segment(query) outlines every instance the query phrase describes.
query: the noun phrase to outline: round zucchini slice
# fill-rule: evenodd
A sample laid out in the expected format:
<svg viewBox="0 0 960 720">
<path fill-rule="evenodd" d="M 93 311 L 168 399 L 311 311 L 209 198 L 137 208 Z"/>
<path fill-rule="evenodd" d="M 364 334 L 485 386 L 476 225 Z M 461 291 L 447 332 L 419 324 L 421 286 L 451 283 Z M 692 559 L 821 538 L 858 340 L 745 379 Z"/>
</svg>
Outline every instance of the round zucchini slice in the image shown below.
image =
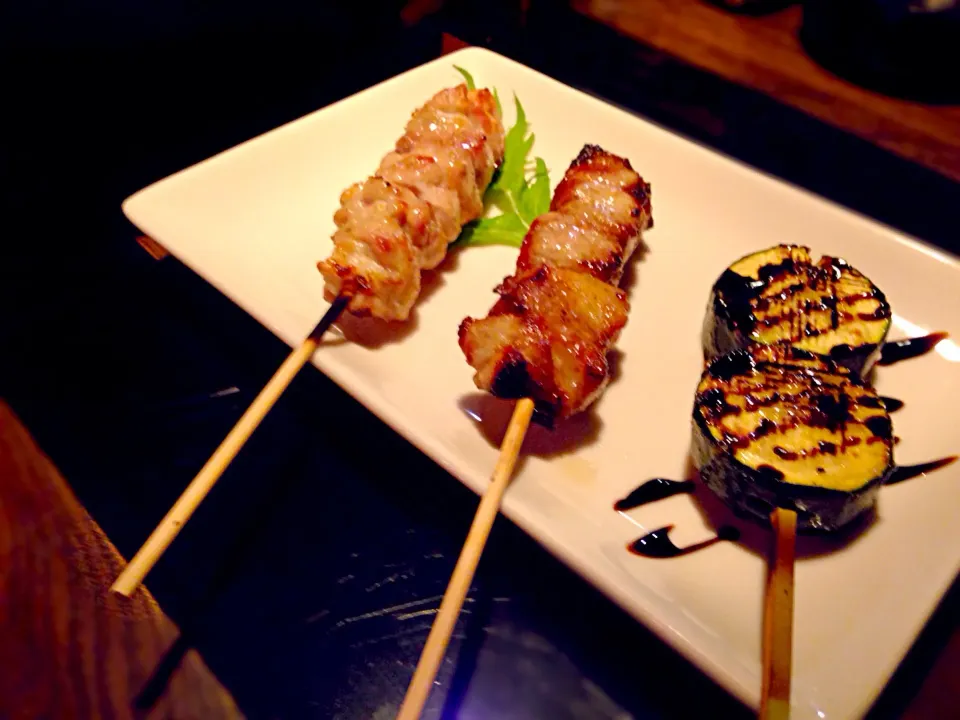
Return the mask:
<svg viewBox="0 0 960 720">
<path fill-rule="evenodd" d="M 729 267 L 715 283 L 708 306 L 703 331 L 703 346 L 707 360 L 754 343 L 771 344 L 781 342 L 827 357 L 865 377 L 878 358 L 891 323 L 890 307 L 883 293 L 866 277 L 841 259 L 825 256 L 813 264 L 808 247 L 780 245 L 744 257 Z"/>
<path fill-rule="evenodd" d="M 697 389 L 693 413 L 693 460 L 705 485 L 738 514 L 766 523 L 774 507 L 793 509 L 798 513 L 798 529 L 830 532 L 849 524 L 875 504 L 877 493 L 893 467 L 893 441 L 891 421 L 881 399 L 861 377 L 841 365 L 784 343 L 780 345 L 754 345 L 748 350 L 736 350 L 712 361 L 704 372 Z"/>
</svg>

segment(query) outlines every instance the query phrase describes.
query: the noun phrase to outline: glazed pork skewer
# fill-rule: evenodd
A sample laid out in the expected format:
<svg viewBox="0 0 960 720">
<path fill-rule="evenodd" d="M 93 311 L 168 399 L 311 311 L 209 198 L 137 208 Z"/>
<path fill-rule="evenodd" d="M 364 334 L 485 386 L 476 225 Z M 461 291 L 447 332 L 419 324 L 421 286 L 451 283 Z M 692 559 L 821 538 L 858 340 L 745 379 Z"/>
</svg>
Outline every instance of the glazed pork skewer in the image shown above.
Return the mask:
<svg viewBox="0 0 960 720">
<path fill-rule="evenodd" d="M 485 491 L 398 715 L 398 720 L 414 720 L 420 716 L 509 481 L 535 408 L 550 422 L 583 411 L 599 397 L 608 381 L 607 354 L 627 321 L 629 307 L 625 292 L 617 287 L 625 265 L 641 241 L 641 232 L 651 224 L 649 187 L 624 159 L 588 144 L 574 160 L 554 194 L 549 212 L 535 219 L 524 239 L 514 275 L 506 279 L 495 291 L 501 296 L 485 319 L 466 318 L 460 328 L 459 343 L 468 361 L 476 370 L 475 385 L 500 397 L 519 399 L 506 432 L 491 484 Z"/>
<path fill-rule="evenodd" d="M 343 192 L 335 217 L 334 249 L 330 257 L 317 265 L 325 280 L 325 293 L 331 305 L 316 328 L 285 361 L 111 587 L 113 591 L 130 596 L 164 552 L 304 364 L 314 355 L 322 335 L 344 310 L 389 321 L 405 321 L 420 294 L 420 272 L 438 267 L 445 256 L 448 244 L 458 236 L 463 226 L 483 213 L 483 196 L 504 154 L 504 131 L 497 102 L 489 89 L 470 89 L 464 83 L 441 91 L 414 112 L 394 150 L 384 158 L 375 174 Z"/>
<path fill-rule="evenodd" d="M 617 287 L 627 261 L 640 244 L 641 232 L 651 223 L 649 188 L 625 160 L 594 146 L 586 146 L 571 165 L 555 192 L 550 211 L 534 221 L 520 251 L 516 272 L 495 290 L 501 296 L 485 319 L 467 318 L 460 327 L 459 342 L 469 364 L 477 370 L 473 380 L 478 387 L 502 398 L 532 398 L 546 420 L 564 419 L 583 410 L 600 396 L 609 379 L 607 354 L 626 323 L 629 306 L 624 291 Z"/>
</svg>

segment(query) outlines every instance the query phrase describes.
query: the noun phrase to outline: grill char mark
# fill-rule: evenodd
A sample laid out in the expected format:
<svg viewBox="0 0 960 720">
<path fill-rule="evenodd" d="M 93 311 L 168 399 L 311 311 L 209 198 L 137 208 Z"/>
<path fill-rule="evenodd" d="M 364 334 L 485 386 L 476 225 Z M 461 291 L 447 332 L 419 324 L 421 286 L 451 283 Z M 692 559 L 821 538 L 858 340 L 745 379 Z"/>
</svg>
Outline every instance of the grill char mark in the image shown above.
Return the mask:
<svg viewBox="0 0 960 720">
<path fill-rule="evenodd" d="M 493 394 L 530 397 L 557 419 L 581 411 L 598 397 L 609 380 L 607 355 L 625 323 L 629 306 L 624 292 L 616 287 L 626 262 L 639 244 L 641 231 L 650 225 L 650 186 L 634 172 L 629 162 L 594 145 L 585 145 L 570 165 L 552 197 L 550 212 L 537 218 L 526 235 L 518 259 L 516 272 L 497 287 L 500 297 L 485 319 L 467 319 L 461 324 L 460 343 L 469 363 L 476 369 L 475 384 Z M 506 314 L 517 317 L 521 329 L 509 338 L 491 338 L 483 329 L 492 326 L 493 318 Z M 477 343 L 496 343 L 492 352 L 484 352 Z M 575 233 L 565 239 L 563 232 Z"/>
</svg>

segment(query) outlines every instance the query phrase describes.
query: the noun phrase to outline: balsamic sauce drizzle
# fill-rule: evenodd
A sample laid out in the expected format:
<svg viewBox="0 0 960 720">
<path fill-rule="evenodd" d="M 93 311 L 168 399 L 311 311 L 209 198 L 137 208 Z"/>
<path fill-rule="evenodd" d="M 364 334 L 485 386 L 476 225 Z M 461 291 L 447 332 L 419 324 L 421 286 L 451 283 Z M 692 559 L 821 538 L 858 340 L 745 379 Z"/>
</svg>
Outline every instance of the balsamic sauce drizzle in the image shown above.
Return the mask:
<svg viewBox="0 0 960 720">
<path fill-rule="evenodd" d="M 905 360 L 921 356 L 929 352 L 942 340 L 950 335 L 945 332 L 936 332 L 924 336 L 886 343 L 882 346 L 881 357 L 876 364 L 886 366 Z"/>
<path fill-rule="evenodd" d="M 933 471 L 943 468 L 955 462 L 958 458 L 957 456 L 949 456 L 940 459 L 920 464 L 905 466 L 896 466 L 884 484 L 889 485 L 896 484 Z"/>
<path fill-rule="evenodd" d="M 633 554 L 648 558 L 663 559 L 679 557 L 704 549 L 723 541 L 736 542 L 740 536 L 740 531 L 735 527 L 726 525 L 719 528 L 715 536 L 682 548 L 673 543 L 668 534 L 675 527 L 671 524 L 652 531 L 629 543 L 626 549 Z M 693 480 L 678 481 L 661 478 L 654 478 L 643 483 L 613 506 L 615 510 L 623 511 L 678 494 L 695 492 L 695 484 Z M 897 466 L 885 481 L 885 485 L 896 484 L 929 473 L 947 466 L 958 460 L 958 456 L 949 456 L 934 461 L 906 466 Z"/>
<path fill-rule="evenodd" d="M 661 559 L 679 557 L 707 548 L 719 542 L 735 542 L 740 539 L 740 531 L 731 525 L 722 525 L 715 536 L 686 547 L 678 547 L 669 537 L 674 525 L 666 525 L 642 536 L 627 545 L 627 551 L 642 557 Z M 677 495 L 696 492 L 696 483 L 692 480 L 669 480 L 665 478 L 653 478 L 641 484 L 613 505 L 613 509 L 621 512 Z M 956 454 L 916 465 L 897 465 L 884 482 L 885 485 L 893 485 L 943 468 L 957 461 Z M 780 474 L 776 469 L 762 464 L 757 470 L 767 470 Z M 893 438 L 894 444 L 901 438 Z"/>
<path fill-rule="evenodd" d="M 880 396 L 879 398 L 882 402 L 888 413 L 893 413 L 903 408 L 905 404 L 904 401 L 894 398 L 886 396 Z"/>
<path fill-rule="evenodd" d="M 661 478 L 654 478 L 645 482 L 632 491 L 625 497 L 614 504 L 614 509 L 621 512 L 633 509 L 642 505 L 670 497 L 674 495 L 685 493 L 693 493 L 695 489 L 695 484 L 692 480 L 678 481 Z"/>
<path fill-rule="evenodd" d="M 723 526 L 718 529 L 716 536 L 682 548 L 675 545 L 669 537 L 669 532 L 675 527 L 671 524 L 652 531 L 628 544 L 627 550 L 633 554 L 643 557 L 661 559 L 679 557 L 708 547 L 722 541 L 736 542 L 740 536 L 739 530 L 732 526 Z M 695 493 L 695 482 L 691 480 L 677 481 L 664 478 L 654 478 L 643 483 L 613 505 L 616 511 L 625 511 L 678 494 Z M 929 473 L 947 466 L 958 460 L 958 456 L 949 456 L 934 461 L 906 466 L 896 466 L 885 481 L 884 485 L 893 485 Z M 767 466 L 760 466 L 759 471 L 767 470 L 780 474 L 774 468 Z M 895 443 L 900 438 L 893 438 Z"/>
<path fill-rule="evenodd" d="M 683 556 L 708 547 L 722 541 L 737 541 L 740 536 L 740 531 L 731 526 L 722 526 L 714 537 L 693 544 L 682 548 L 675 545 L 669 537 L 669 533 L 673 526 L 669 525 L 648 533 L 629 544 L 627 548 L 631 553 L 648 558 L 671 558 Z"/>
<path fill-rule="evenodd" d="M 715 312 L 742 332 L 749 333 L 757 323 L 754 309 L 765 309 L 772 299 L 763 297 L 762 292 L 771 279 L 800 271 L 791 257 L 779 263 L 758 268 L 758 280 L 742 276 L 728 269 L 715 284 Z M 803 281 L 783 290 L 779 299 L 783 300 L 808 286 L 830 285 L 831 295 L 823 296 L 814 306 L 807 304 L 787 312 L 792 316 L 773 318 L 776 323 L 794 317 L 813 310 L 831 310 L 831 327 L 836 330 L 842 318 L 837 306 L 839 301 L 849 302 L 876 297 L 879 306 L 872 312 L 858 314 L 860 320 L 880 320 L 890 316 L 890 308 L 883 294 L 878 289 L 845 298 L 838 298 L 832 280 L 838 280 L 848 264 L 838 259 L 824 257 L 818 264 L 803 268 Z M 720 526 L 715 536 L 682 548 L 673 543 L 668 535 L 674 526 L 667 525 L 650 532 L 628 544 L 627 551 L 640 556 L 657 559 L 680 557 L 724 541 L 736 542 L 741 535 L 734 526 Z M 614 510 L 622 512 L 679 494 L 696 492 L 693 480 L 676 481 L 663 478 L 654 478 L 643 483 L 614 504 Z M 877 365 L 885 366 L 929 353 L 949 333 L 937 332 L 921 337 L 884 343 Z M 851 398 L 841 391 L 836 398 L 832 394 L 813 398 L 813 424 L 844 432 L 846 423 L 850 418 Z M 711 375 L 719 380 L 727 380 L 750 369 L 754 362 L 748 353 L 734 351 L 713 362 L 710 369 Z M 886 485 L 896 484 L 950 465 L 957 460 L 956 455 L 929 462 L 907 466 L 896 466 L 885 481 Z M 717 388 L 705 392 L 698 400 L 713 417 L 741 414 L 742 408 L 727 403 L 723 391 Z M 900 438 L 893 435 L 891 423 L 887 417 L 869 417 L 865 423 L 873 436 L 867 441 L 899 442 Z M 904 408 L 904 402 L 895 397 L 861 397 L 858 402 L 871 407 L 883 407 L 889 414 Z M 726 438 L 730 441 L 749 442 L 779 428 L 765 419 L 747 438 Z M 775 391 L 769 398 L 747 398 L 747 409 L 751 411 L 762 406 L 788 400 Z M 833 443 L 821 442 L 818 447 L 802 454 L 835 454 L 838 448 Z M 830 351 L 831 358 L 841 360 L 857 351 L 849 346 L 837 346 Z M 791 461 L 801 454 L 778 446 L 773 451 L 780 457 Z M 758 470 L 779 472 L 768 466 L 761 466 Z M 820 333 L 803 328 L 805 335 Z"/>
<path fill-rule="evenodd" d="M 809 323 L 810 313 L 830 311 L 830 328 L 837 330 L 841 323 L 857 319 L 864 321 L 882 320 L 890 317 L 891 309 L 883 293 L 876 288 L 843 297 L 838 296 L 839 283 L 845 272 L 858 276 L 860 275 L 842 259 L 825 256 L 815 263 L 807 259 L 796 259 L 791 255 L 776 263 L 770 263 L 757 269 L 757 279 L 741 275 L 728 267 L 714 285 L 714 312 L 746 335 L 759 323 L 767 328 L 787 322 L 794 340 L 820 335 L 824 331 Z M 875 298 L 879 304 L 872 311 L 854 313 L 840 310 L 839 304 L 848 304 Z M 797 280 L 774 295 L 764 295 L 772 280 L 780 280 L 791 275 Z M 783 312 L 758 320 L 756 311 L 768 311 L 773 301 L 789 304 Z M 817 299 L 791 303 L 791 297 L 809 288 L 819 292 Z"/>
</svg>

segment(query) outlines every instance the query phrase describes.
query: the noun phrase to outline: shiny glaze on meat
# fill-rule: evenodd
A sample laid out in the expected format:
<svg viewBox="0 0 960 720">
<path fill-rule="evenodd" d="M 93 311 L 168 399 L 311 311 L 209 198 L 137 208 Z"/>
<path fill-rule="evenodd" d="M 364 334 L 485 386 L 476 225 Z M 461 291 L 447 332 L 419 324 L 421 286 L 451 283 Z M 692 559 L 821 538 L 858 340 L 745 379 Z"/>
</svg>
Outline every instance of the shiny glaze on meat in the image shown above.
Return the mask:
<svg viewBox="0 0 960 720">
<path fill-rule="evenodd" d="M 564 418 L 581 411 L 598 398 L 609 380 L 608 353 L 627 321 L 629 306 L 625 292 L 617 287 L 626 262 L 640 243 L 641 231 L 651 224 L 649 187 L 624 159 L 588 144 L 575 159 L 555 191 L 550 211 L 536 219 L 525 237 L 514 273 L 495 290 L 501 296 L 485 319 L 465 318 L 459 332 L 460 347 L 475 370 L 475 385 L 503 398 L 534 398 L 540 411 L 553 418 Z"/>
</svg>

